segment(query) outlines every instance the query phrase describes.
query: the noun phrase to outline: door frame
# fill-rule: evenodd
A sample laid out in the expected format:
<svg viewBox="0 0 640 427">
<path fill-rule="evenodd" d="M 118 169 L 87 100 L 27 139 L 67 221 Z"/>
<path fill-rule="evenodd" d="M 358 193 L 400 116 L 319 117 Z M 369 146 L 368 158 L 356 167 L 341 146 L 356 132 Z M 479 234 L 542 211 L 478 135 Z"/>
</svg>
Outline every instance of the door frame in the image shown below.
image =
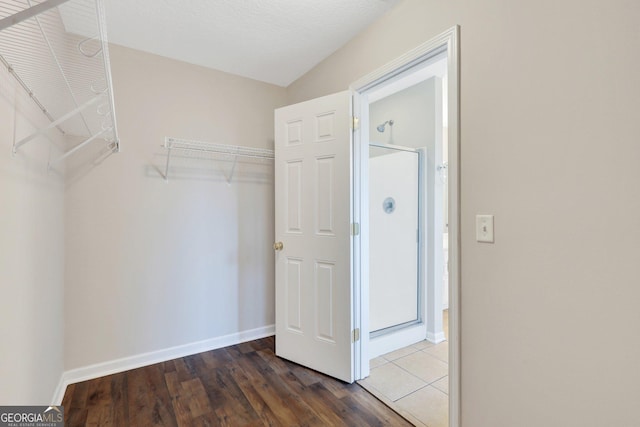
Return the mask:
<svg viewBox="0 0 640 427">
<path fill-rule="evenodd" d="M 369 124 L 367 104 L 362 98 L 365 92 L 373 87 L 391 79 L 446 51 L 448 87 L 447 105 L 448 125 L 448 191 L 449 211 L 448 216 L 449 258 L 449 427 L 458 427 L 460 423 L 460 363 L 461 359 L 460 346 L 460 285 L 461 281 L 460 266 L 461 255 L 460 246 L 460 119 L 459 96 L 460 76 L 459 39 L 460 27 L 456 25 L 378 69 L 352 83 L 349 87 L 354 96 L 353 106 L 354 110 L 353 169 L 352 179 L 354 227 L 352 274 L 353 279 L 354 305 L 353 311 L 355 328 L 359 329 L 359 339 L 355 344 L 355 373 L 357 379 L 362 379 L 369 375 L 369 308 L 368 269 L 369 263 L 368 242 L 368 200 L 366 180 L 368 173 L 368 127 L 356 125 L 357 117 L 362 123 Z"/>
</svg>

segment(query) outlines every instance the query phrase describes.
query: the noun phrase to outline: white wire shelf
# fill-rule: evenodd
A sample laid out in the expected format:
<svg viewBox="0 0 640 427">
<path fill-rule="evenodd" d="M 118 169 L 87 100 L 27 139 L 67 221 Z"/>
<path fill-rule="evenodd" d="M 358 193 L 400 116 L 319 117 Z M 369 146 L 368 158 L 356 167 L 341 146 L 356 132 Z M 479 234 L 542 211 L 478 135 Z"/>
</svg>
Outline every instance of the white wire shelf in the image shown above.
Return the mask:
<svg viewBox="0 0 640 427">
<path fill-rule="evenodd" d="M 233 161 L 230 173 L 227 177 L 227 183 L 231 183 L 238 157 L 242 157 L 271 160 L 275 158 L 273 150 L 233 145 L 215 143 L 166 137 L 163 147 L 168 150 L 164 177 L 168 182 L 168 176 L 172 153 L 173 154 L 177 151 L 189 153 L 195 153 L 204 159 L 208 153 L 232 157 Z"/>
<path fill-rule="evenodd" d="M 56 130 L 68 140 L 64 153 L 49 162 L 49 168 L 88 145 L 100 142 L 114 152 L 120 149 L 115 116 L 110 65 L 107 43 L 106 25 L 102 0 L 0 0 L 0 62 L 16 80 L 46 117 L 50 123 L 30 135 L 14 139 L 12 152 L 17 153 L 20 147 L 41 136 L 51 139 L 49 132 Z"/>
</svg>

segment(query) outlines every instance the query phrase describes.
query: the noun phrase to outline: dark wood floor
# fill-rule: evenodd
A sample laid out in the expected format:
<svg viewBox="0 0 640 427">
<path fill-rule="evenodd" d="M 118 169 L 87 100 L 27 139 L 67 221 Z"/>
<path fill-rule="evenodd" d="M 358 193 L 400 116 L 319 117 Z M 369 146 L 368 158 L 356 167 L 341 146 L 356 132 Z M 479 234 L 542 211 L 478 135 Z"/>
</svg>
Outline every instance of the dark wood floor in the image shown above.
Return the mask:
<svg viewBox="0 0 640 427">
<path fill-rule="evenodd" d="M 356 384 L 349 385 L 276 357 L 274 353 L 274 338 L 272 337 L 182 358 L 71 385 L 67 389 L 63 400 L 66 426 L 315 426 L 410 426 L 410 424 Z"/>
</svg>

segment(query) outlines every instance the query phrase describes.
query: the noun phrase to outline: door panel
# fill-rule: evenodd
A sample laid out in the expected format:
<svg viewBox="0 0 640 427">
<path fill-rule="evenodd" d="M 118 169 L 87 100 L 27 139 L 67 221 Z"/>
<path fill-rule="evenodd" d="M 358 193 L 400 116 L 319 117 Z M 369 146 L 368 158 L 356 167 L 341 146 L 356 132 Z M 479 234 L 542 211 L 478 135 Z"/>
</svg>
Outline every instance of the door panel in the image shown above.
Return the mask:
<svg viewBox="0 0 640 427">
<path fill-rule="evenodd" d="M 302 196 L 302 160 L 293 160 L 287 162 L 287 173 L 285 187 L 285 195 L 286 199 L 284 202 L 287 208 L 286 210 L 287 216 L 287 231 L 290 233 L 297 233 L 301 232 Z"/>
<path fill-rule="evenodd" d="M 293 258 L 288 258 L 286 268 L 286 279 L 287 319 L 286 325 L 288 330 L 297 333 L 302 333 L 301 322 L 301 299 L 302 265 L 301 260 Z"/>
<path fill-rule="evenodd" d="M 276 241 L 283 242 L 282 249 L 276 252 L 276 355 L 348 382 L 353 382 L 352 306 L 351 261 L 351 238 L 350 234 L 351 212 L 351 93 L 344 92 L 281 108 L 275 111 L 275 193 Z"/>
</svg>

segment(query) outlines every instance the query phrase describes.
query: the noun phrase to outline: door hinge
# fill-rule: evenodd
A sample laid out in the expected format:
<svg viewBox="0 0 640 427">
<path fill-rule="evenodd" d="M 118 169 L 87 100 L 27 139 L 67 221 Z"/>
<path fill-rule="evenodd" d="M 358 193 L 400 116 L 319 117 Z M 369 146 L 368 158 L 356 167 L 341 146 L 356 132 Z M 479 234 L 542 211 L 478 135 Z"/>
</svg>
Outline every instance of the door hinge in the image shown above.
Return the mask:
<svg viewBox="0 0 640 427">
<path fill-rule="evenodd" d="M 359 223 L 352 223 L 351 226 L 351 234 L 352 236 L 356 236 L 360 234 L 360 227 Z"/>
<path fill-rule="evenodd" d="M 360 330 L 361 329 L 357 328 L 352 331 L 352 338 L 354 343 L 360 340 Z"/>
<path fill-rule="evenodd" d="M 360 120 L 358 117 L 354 116 L 352 118 L 352 126 L 353 130 L 358 130 L 359 128 L 359 124 Z"/>
</svg>

